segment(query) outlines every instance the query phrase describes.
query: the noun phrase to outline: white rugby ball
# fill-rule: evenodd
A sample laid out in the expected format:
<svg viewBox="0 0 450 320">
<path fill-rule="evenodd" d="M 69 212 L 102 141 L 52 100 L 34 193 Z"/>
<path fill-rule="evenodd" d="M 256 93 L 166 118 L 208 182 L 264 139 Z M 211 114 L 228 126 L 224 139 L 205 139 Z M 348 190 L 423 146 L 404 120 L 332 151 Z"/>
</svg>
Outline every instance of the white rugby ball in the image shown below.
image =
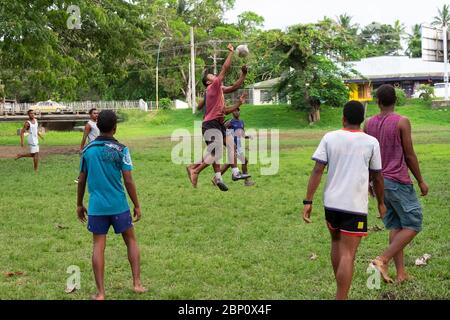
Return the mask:
<svg viewBox="0 0 450 320">
<path fill-rule="evenodd" d="M 244 58 L 248 56 L 249 52 L 249 50 L 248 45 L 239 45 L 236 49 L 236 51 L 239 57 Z"/>
</svg>

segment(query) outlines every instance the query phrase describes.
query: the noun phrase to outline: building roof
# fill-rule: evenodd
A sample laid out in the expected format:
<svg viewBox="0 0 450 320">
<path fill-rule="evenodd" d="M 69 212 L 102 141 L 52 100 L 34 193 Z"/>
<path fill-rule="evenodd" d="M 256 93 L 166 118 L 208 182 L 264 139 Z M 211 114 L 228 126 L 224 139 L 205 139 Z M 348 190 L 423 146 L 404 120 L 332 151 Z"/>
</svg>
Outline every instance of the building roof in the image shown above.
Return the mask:
<svg viewBox="0 0 450 320">
<path fill-rule="evenodd" d="M 272 79 L 260 82 L 254 84 L 249 86 L 249 88 L 258 89 L 270 89 L 277 85 L 280 82 L 280 78 L 275 78 L 273 79 Z"/>
<path fill-rule="evenodd" d="M 410 58 L 406 56 L 382 56 L 378 57 L 366 58 L 359 61 L 350 62 L 349 65 L 362 75 L 357 75 L 348 80 L 348 82 L 356 82 L 365 81 L 364 77 L 372 81 L 376 81 L 417 79 L 417 80 L 424 79 L 443 79 L 444 73 L 444 63 L 438 62 L 433 62 L 425 61 L 420 58 Z"/>
</svg>

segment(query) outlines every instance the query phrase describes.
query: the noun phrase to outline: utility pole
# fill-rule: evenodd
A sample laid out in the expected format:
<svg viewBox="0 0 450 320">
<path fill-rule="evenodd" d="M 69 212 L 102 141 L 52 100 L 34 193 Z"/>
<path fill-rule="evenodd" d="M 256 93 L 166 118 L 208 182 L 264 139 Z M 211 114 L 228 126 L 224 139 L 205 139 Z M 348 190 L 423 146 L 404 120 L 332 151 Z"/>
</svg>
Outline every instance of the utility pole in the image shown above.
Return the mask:
<svg viewBox="0 0 450 320">
<path fill-rule="evenodd" d="M 449 80 L 448 61 L 448 27 L 446 23 L 445 23 L 443 27 L 443 41 L 444 61 L 444 65 L 445 71 L 444 75 L 445 89 L 445 100 L 449 100 Z"/>
<path fill-rule="evenodd" d="M 228 52 L 228 50 L 218 50 L 217 47 L 218 41 L 216 40 L 212 40 L 211 42 L 213 46 L 213 55 L 209 58 L 213 60 L 214 75 L 217 75 L 218 73 L 218 61 L 224 60 L 224 58 L 222 58 L 218 57 L 219 52 Z"/>
<path fill-rule="evenodd" d="M 192 106 L 193 114 L 197 113 L 196 112 L 196 92 L 195 67 L 195 46 L 194 33 L 194 29 L 192 26 L 190 30 L 191 46 L 191 86 L 192 102 Z"/>
<path fill-rule="evenodd" d="M 159 43 L 158 51 L 157 56 L 156 75 L 156 108 L 158 111 L 159 107 L 159 63 L 161 47 L 164 40 L 169 39 L 171 39 L 171 37 L 163 37 Z"/>
</svg>

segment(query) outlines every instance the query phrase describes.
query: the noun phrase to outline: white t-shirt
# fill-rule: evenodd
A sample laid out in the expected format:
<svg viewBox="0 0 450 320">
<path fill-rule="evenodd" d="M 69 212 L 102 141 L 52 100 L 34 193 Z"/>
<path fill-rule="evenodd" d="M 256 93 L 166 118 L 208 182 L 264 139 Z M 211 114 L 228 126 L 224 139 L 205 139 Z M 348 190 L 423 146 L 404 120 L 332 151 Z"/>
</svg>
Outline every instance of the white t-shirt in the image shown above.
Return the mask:
<svg viewBox="0 0 450 320">
<path fill-rule="evenodd" d="M 360 131 L 352 131 L 344 129 L 326 134 L 313 156 L 314 161 L 328 165 L 328 176 L 324 194 L 324 205 L 326 209 L 361 215 L 368 215 L 368 201 L 369 171 L 382 171 L 382 166 L 379 142 L 374 138 Z"/>
</svg>

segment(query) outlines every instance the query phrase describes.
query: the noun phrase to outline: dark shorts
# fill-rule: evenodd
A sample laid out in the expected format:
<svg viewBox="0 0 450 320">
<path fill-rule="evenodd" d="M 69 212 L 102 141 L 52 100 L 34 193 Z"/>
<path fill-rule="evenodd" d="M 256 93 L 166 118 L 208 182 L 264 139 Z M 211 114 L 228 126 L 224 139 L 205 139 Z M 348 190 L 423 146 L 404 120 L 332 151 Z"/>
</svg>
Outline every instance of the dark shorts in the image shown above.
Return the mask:
<svg viewBox="0 0 450 320">
<path fill-rule="evenodd" d="M 87 227 L 90 232 L 96 235 L 104 235 L 108 234 L 110 228 L 112 225 L 116 234 L 121 234 L 133 227 L 132 219 L 130 211 L 128 211 L 122 214 L 103 216 L 88 216 L 88 225 Z"/>
<path fill-rule="evenodd" d="M 422 232 L 423 218 L 422 209 L 415 191 L 413 185 L 405 185 L 385 178 L 385 204 L 387 208 L 387 212 L 383 222 L 388 230 L 394 230 L 409 229 L 418 232 Z"/>
<path fill-rule="evenodd" d="M 202 133 L 206 143 L 208 146 L 214 142 L 216 137 L 206 137 L 205 135 L 207 131 L 211 130 L 210 134 L 216 135 L 219 133 L 223 134 L 222 135 L 222 142 L 226 136 L 226 129 L 223 123 L 222 123 L 218 120 L 210 120 L 212 121 L 207 121 L 203 122 L 202 127 Z"/>
<path fill-rule="evenodd" d="M 366 237 L 368 234 L 368 223 L 367 216 L 342 212 L 333 210 L 325 209 L 326 220 L 328 228 L 332 231 L 338 231 L 345 235 L 359 237 Z"/>
</svg>

